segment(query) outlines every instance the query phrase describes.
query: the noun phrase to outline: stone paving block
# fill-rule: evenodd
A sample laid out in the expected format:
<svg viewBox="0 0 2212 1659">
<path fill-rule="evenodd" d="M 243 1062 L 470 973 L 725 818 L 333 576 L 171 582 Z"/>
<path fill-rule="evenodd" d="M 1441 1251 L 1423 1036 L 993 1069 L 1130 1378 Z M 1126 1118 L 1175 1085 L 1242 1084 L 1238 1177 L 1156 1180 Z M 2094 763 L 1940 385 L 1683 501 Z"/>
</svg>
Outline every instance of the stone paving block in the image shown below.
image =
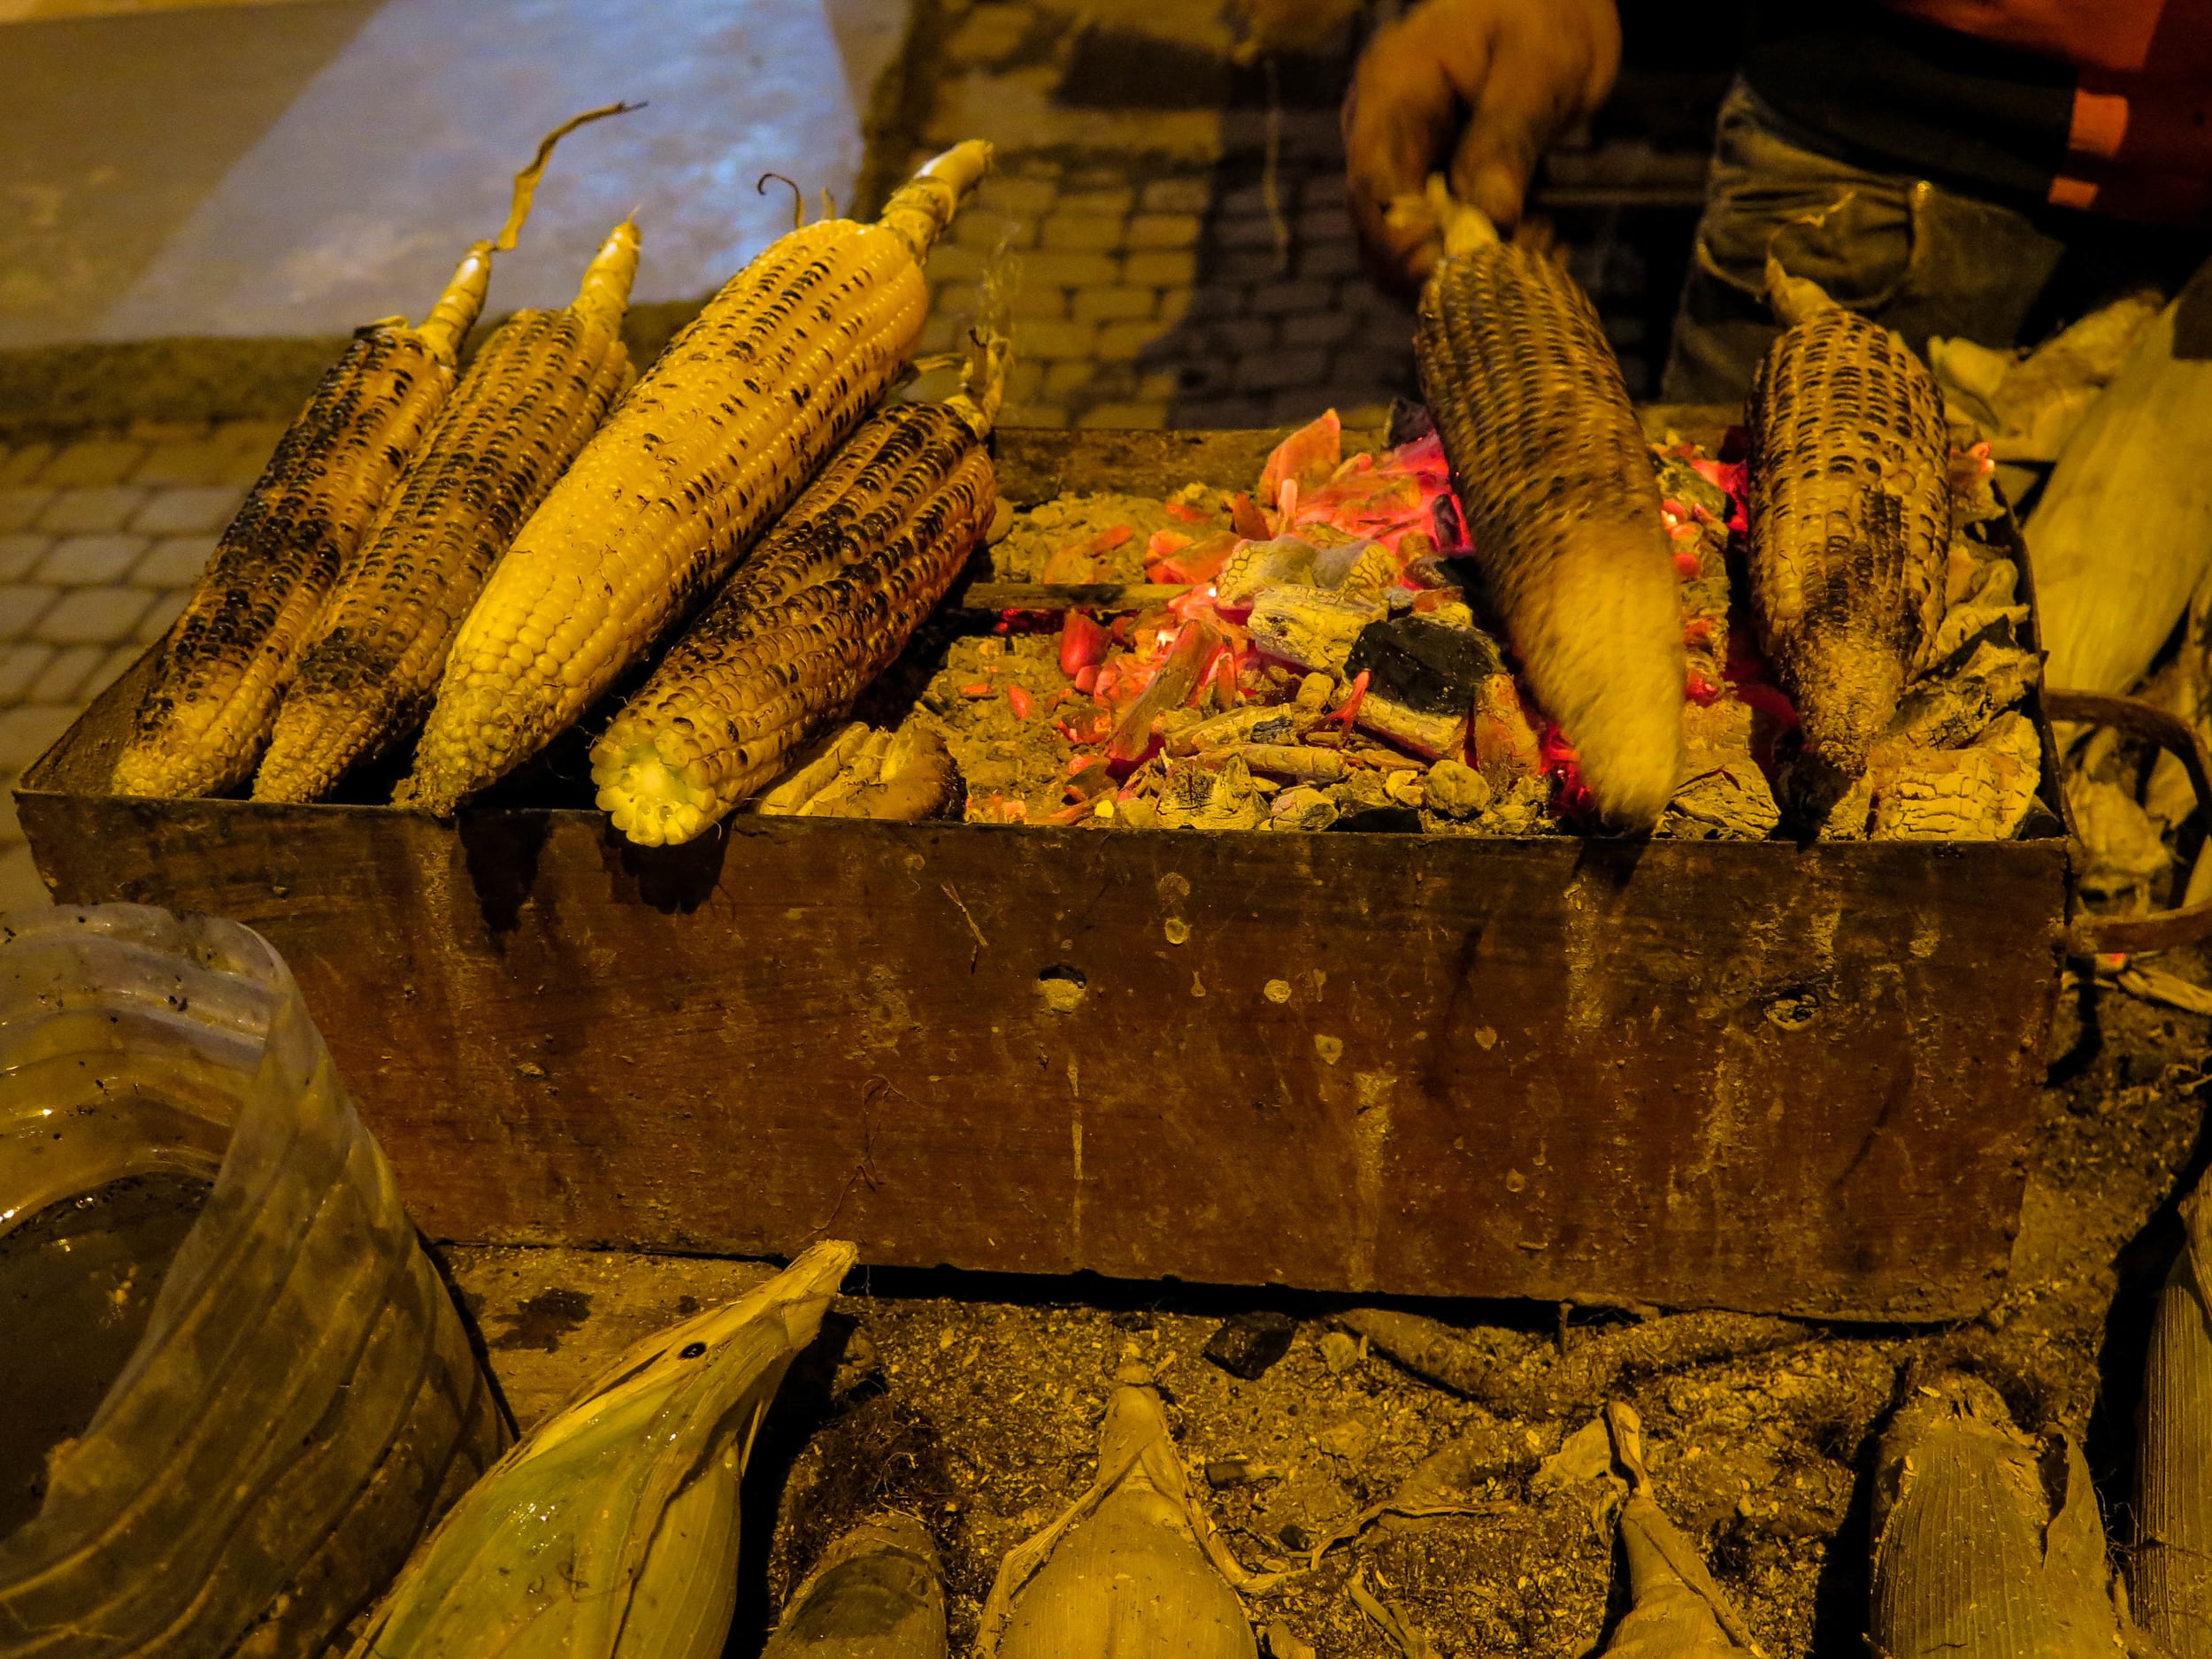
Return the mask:
<svg viewBox="0 0 2212 1659">
<path fill-rule="evenodd" d="M 26 578 L 45 557 L 53 544 L 53 538 L 40 533 L 27 532 L 0 536 L 0 582 L 17 582 Z"/>
<path fill-rule="evenodd" d="M 1269 283 L 1282 277 L 1282 263 L 1271 245 L 1263 248 L 1231 249 L 1214 253 L 1205 262 L 1209 280 L 1218 283 Z M 1132 264 L 1135 258 L 1173 258 L 1174 255 L 1155 254 L 1132 257 Z"/>
<path fill-rule="evenodd" d="M 1157 306 L 1157 292 L 1151 288 L 1118 287 L 1078 289 L 1073 296 L 1072 315 L 1076 321 L 1124 321 L 1151 319 Z"/>
<path fill-rule="evenodd" d="M 1071 392 L 1090 385 L 1095 378 L 1097 365 L 1087 358 L 1052 363 L 1045 366 L 1041 388 L 1044 401 L 1059 401 Z"/>
<path fill-rule="evenodd" d="M 1070 291 L 1064 288 L 1041 285 L 1025 280 L 1009 304 L 1010 317 L 1018 321 L 1027 319 L 1063 320 L 1070 314 Z"/>
<path fill-rule="evenodd" d="M 1017 329 L 1014 343 L 1017 355 L 1025 353 L 1045 362 L 1092 357 L 1095 334 L 1094 326 L 1086 323 L 1037 321 L 1025 324 Z"/>
<path fill-rule="evenodd" d="M 57 452 L 38 474 L 35 481 L 50 487 L 67 488 L 94 488 L 121 483 L 148 454 L 150 445 L 117 439 L 83 439 L 71 443 Z"/>
<path fill-rule="evenodd" d="M 1129 213 L 1135 203 L 1135 193 L 1133 188 L 1119 185 L 1109 188 L 1063 188 L 1058 196 L 1058 211 L 1067 214 L 1110 217 L 1118 220 Z"/>
<path fill-rule="evenodd" d="M 933 310 L 956 316 L 972 318 L 979 308 L 983 290 L 979 285 L 964 283 L 949 283 L 936 289 L 932 301 Z"/>
<path fill-rule="evenodd" d="M 1179 395 L 1187 400 L 1194 399 L 1202 402 L 1228 396 L 1233 391 L 1235 378 L 1235 360 L 1231 357 L 1210 355 L 1203 358 L 1181 364 L 1176 370 Z"/>
<path fill-rule="evenodd" d="M 1141 195 L 1141 205 L 1147 213 L 1202 215 L 1210 206 L 1211 187 L 1208 180 L 1202 178 L 1179 178 L 1155 180 L 1144 186 Z"/>
<path fill-rule="evenodd" d="M 957 244 L 991 252 L 1002 247 L 1022 249 L 1036 245 L 1037 221 L 1033 218 L 972 211 L 958 215 L 951 228 L 951 240 Z"/>
<path fill-rule="evenodd" d="M 1307 209 L 1324 208 L 1343 209 L 1348 199 L 1348 190 L 1341 170 L 1319 170 L 1302 180 L 1299 191 L 1300 204 Z"/>
<path fill-rule="evenodd" d="M 1156 316 L 1164 325 L 1171 326 L 1182 323 L 1192 310 L 1194 292 L 1187 288 L 1171 288 L 1161 292 Z"/>
<path fill-rule="evenodd" d="M 1175 425 L 1200 429 L 1239 429 L 1271 426 L 1272 422 L 1269 404 L 1263 400 L 1247 398 L 1208 398 L 1194 400 L 1186 398 L 1175 411 Z"/>
<path fill-rule="evenodd" d="M 57 541 L 35 572 L 35 580 L 67 587 L 87 588 L 119 581 L 151 545 L 149 538 L 127 533 L 65 536 Z M 130 624 L 126 624 L 116 634 L 97 636 L 104 640 L 127 636 Z"/>
<path fill-rule="evenodd" d="M 52 588 L 18 583 L 0 586 L 0 641 L 20 639 L 29 635 L 34 626 L 60 596 L 58 590 Z"/>
<path fill-rule="evenodd" d="M 1240 216 L 1216 219 L 1210 227 L 1212 242 L 1218 248 L 1243 250 L 1263 249 L 1273 250 L 1279 245 L 1275 227 L 1268 218 L 1258 216 Z M 1287 242 L 1287 229 L 1286 226 L 1283 241 Z"/>
<path fill-rule="evenodd" d="M 21 773 L 62 734 L 81 710 L 74 703 L 24 703 L 0 710 L 0 769 L 12 775 Z"/>
<path fill-rule="evenodd" d="M 134 641 L 111 647 L 96 670 L 87 680 L 85 695 L 88 702 L 111 685 L 145 652 L 146 647 Z"/>
<path fill-rule="evenodd" d="M 1324 311 L 1289 316 L 1282 319 L 1282 339 L 1289 345 L 1337 345 L 1352 336 L 1358 326 L 1356 318 L 1340 311 Z"/>
<path fill-rule="evenodd" d="M 1205 351 L 1213 357 L 1225 357 L 1258 353 L 1275 346 L 1279 338 L 1279 325 L 1272 318 L 1248 316 L 1204 325 L 1202 336 Z"/>
<path fill-rule="evenodd" d="M 205 486 L 218 483 L 232 476 L 240 463 L 234 447 L 217 437 L 208 436 L 191 441 L 155 443 L 133 475 L 133 482 L 150 486 Z"/>
<path fill-rule="evenodd" d="M 145 589 L 120 587 L 74 588 L 64 595 L 37 619 L 34 636 L 58 644 L 111 644 L 131 638 L 148 611 L 153 595 Z"/>
<path fill-rule="evenodd" d="M 1349 239 L 1308 244 L 1300 250 L 1294 260 L 1294 268 L 1299 278 L 1319 279 L 1351 276 L 1362 269 L 1357 246 Z"/>
<path fill-rule="evenodd" d="M 1013 217 L 1035 217 L 1048 211 L 1061 197 L 1058 184 L 1055 179 L 1031 177 L 1010 177 L 999 173 L 986 180 L 979 188 L 976 205 Z"/>
<path fill-rule="evenodd" d="M 1033 400 L 1041 389 L 1045 380 L 1045 365 L 1031 360 L 1017 358 L 1007 371 L 1003 396 L 1006 403 L 1018 404 Z"/>
<path fill-rule="evenodd" d="M 1159 371 L 1141 375 L 1137 380 L 1135 387 L 1136 401 L 1165 404 L 1172 401 L 1179 392 L 1179 377 L 1172 371 Z"/>
<path fill-rule="evenodd" d="M 214 422 L 205 417 L 177 419 L 159 419 L 142 418 L 129 421 L 123 435 L 132 440 L 153 444 L 169 442 L 192 441 L 206 438 L 213 429 Z"/>
<path fill-rule="evenodd" d="M 1160 337 L 1161 330 L 1157 323 L 1148 321 L 1110 322 L 1102 326 L 1094 349 L 1096 356 L 1103 362 L 1131 362 Z"/>
<path fill-rule="evenodd" d="M 212 555 L 218 539 L 213 534 L 163 537 L 156 540 L 130 571 L 131 580 L 138 586 L 152 588 L 188 588 L 195 584 Z"/>
<path fill-rule="evenodd" d="M 152 603 L 139 621 L 132 637 L 142 646 L 148 645 L 163 637 L 176 617 L 183 611 L 191 595 L 188 588 L 177 588 L 150 594 Z"/>
<path fill-rule="evenodd" d="M 108 656 L 108 649 L 96 645 L 78 645 L 58 650 L 30 686 L 26 701 L 37 703 L 73 703 L 88 700 L 90 693 L 99 688 L 90 683 L 91 677 Z"/>
<path fill-rule="evenodd" d="M 1035 20 L 1035 12 L 1027 5 L 1006 4 L 982 4 L 972 8 L 947 42 L 944 50 L 952 62 L 963 65 L 999 63 L 1016 51 Z"/>
<path fill-rule="evenodd" d="M 20 642 L 0 646 L 0 706 L 22 702 L 30 687 L 58 654 L 53 647 L 34 642 Z"/>
<path fill-rule="evenodd" d="M 1237 384 L 1245 390 L 1259 392 L 1320 384 L 1328 368 L 1328 356 L 1318 349 L 1283 349 L 1240 358 L 1237 368 Z"/>
<path fill-rule="evenodd" d="M 1131 428 L 1156 429 L 1167 426 L 1168 404 L 1161 403 L 1115 403 L 1100 404 L 1085 412 L 1075 424 L 1087 428 Z"/>
<path fill-rule="evenodd" d="M 57 489 L 36 521 L 37 528 L 55 534 L 75 534 L 118 531 L 147 499 L 148 491 L 134 486 L 111 486 L 88 488 Z"/>
<path fill-rule="evenodd" d="M 37 873 L 27 843 L 18 843 L 0 854 L 0 910 L 35 909 L 52 903 L 52 897 Z M 5 802 L 6 824 L 12 829 L 16 812 L 12 797 Z"/>
<path fill-rule="evenodd" d="M 173 488 L 155 491 L 129 522 L 129 528 L 142 533 L 159 535 L 213 534 L 223 529 L 235 514 L 243 492 L 234 486 L 219 485 Z"/>
<path fill-rule="evenodd" d="M 1123 279 L 1123 262 L 1101 253 L 1062 250 L 1045 250 L 1025 256 L 1022 259 L 1024 287 L 1075 288 L 1110 286 Z M 1129 280 L 1141 285 L 1165 285 L 1154 280 L 1132 276 Z"/>
<path fill-rule="evenodd" d="M 938 311 L 927 318 L 916 348 L 917 355 L 929 355 L 950 350 L 962 339 L 966 318 Z"/>
<path fill-rule="evenodd" d="M 288 420 L 261 420 L 242 419 L 217 422 L 211 434 L 211 440 L 224 446 L 234 454 L 250 455 L 265 462 L 290 426 Z"/>
<path fill-rule="evenodd" d="M 1138 214 L 1128 221 L 1126 244 L 1131 249 L 1179 249 L 1194 246 L 1198 241 L 1203 223 L 1197 214 Z"/>
<path fill-rule="evenodd" d="M 55 445 L 42 442 L 12 447 L 0 458 L 0 488 L 27 486 L 37 473 L 42 471 L 55 452 Z"/>
<path fill-rule="evenodd" d="M 1122 263 L 1121 279 L 1133 286 L 1167 288 L 1187 286 L 1194 280 L 1197 268 L 1196 255 L 1188 251 L 1151 250 L 1130 253 Z"/>
<path fill-rule="evenodd" d="M 1333 285 L 1325 280 L 1300 279 L 1257 285 L 1254 289 L 1251 301 L 1252 311 L 1259 314 L 1281 315 L 1330 310 L 1337 296 Z"/>
<path fill-rule="evenodd" d="M 931 283 L 979 281 L 984 277 L 991 263 L 991 253 L 986 249 L 965 246 L 956 242 L 941 241 L 933 249 L 925 270 Z"/>
<path fill-rule="evenodd" d="M 1226 190 L 1210 204 L 1210 213 L 1217 218 L 1241 216 L 1263 216 L 1266 211 L 1266 192 L 1260 184 L 1252 184 Z"/>
<path fill-rule="evenodd" d="M 27 530 L 58 492 L 28 487 L 16 486 L 0 488 L 0 535 Z"/>
<path fill-rule="evenodd" d="M 1004 426 L 1064 428 L 1070 424 L 1068 411 L 1064 407 L 1041 403 L 1010 403 L 1002 408 L 998 424 Z"/>
<path fill-rule="evenodd" d="M 1124 222 L 1120 218 L 1057 211 L 1041 221 L 1041 246 L 1048 250 L 1082 252 L 1112 252 L 1124 245 Z"/>
</svg>

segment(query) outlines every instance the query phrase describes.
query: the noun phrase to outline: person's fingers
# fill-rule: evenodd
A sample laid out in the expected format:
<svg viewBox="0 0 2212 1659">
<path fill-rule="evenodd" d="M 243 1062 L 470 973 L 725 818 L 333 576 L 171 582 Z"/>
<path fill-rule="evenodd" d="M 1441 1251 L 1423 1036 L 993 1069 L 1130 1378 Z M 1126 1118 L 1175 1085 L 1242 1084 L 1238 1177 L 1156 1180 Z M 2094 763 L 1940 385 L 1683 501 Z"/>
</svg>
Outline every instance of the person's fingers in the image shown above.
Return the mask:
<svg viewBox="0 0 2212 1659">
<path fill-rule="evenodd" d="M 1570 6 L 1539 27 L 1509 27 L 1499 31 L 1488 71 L 1455 154 L 1451 173 L 1455 191 L 1504 229 L 1519 220 L 1531 177 L 1541 155 L 1566 124 L 1592 105 L 1586 95 L 1594 79 L 1593 59 L 1609 60 L 1599 96 L 1610 84 L 1610 64 L 1617 61 L 1617 25 L 1614 23 L 1610 53 L 1594 35 L 1599 19 L 1613 23 L 1611 7 Z"/>
<path fill-rule="evenodd" d="M 1371 258 L 1400 279 L 1419 280 L 1432 257 L 1422 257 L 1423 234 L 1387 222 L 1393 199 L 1417 195 L 1448 151 L 1454 132 L 1465 112 L 1472 87 L 1481 80 L 1488 43 L 1486 30 L 1453 26 L 1453 14 L 1472 8 L 1431 4 L 1378 33 L 1358 65 L 1343 111 L 1348 188 L 1355 221 Z"/>
</svg>

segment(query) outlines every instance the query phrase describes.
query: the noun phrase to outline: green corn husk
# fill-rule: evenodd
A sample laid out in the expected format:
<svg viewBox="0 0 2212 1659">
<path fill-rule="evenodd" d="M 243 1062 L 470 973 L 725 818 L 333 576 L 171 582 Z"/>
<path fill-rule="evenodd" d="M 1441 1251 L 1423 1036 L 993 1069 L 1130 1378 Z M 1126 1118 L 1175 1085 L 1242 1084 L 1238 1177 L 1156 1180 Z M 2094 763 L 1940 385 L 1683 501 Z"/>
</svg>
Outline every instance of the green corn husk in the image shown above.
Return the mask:
<svg viewBox="0 0 2212 1659">
<path fill-rule="evenodd" d="M 2187 1239 L 2162 1290 L 2151 1334 L 2139 1424 L 2136 1507 L 2139 1541 L 2130 1572 L 2136 1617 L 2179 1659 L 2212 1655 L 2212 1296 L 2208 1296 L 2208 1270 L 2212 1270 L 2212 1198 L 2202 1182 L 2180 1205 Z"/>
<path fill-rule="evenodd" d="M 352 1659 L 714 1659 L 725 1644 L 735 1602 L 739 1483 L 754 1436 L 792 1359 L 814 1339 L 830 1300 L 857 1255 L 851 1243 L 823 1241 L 756 1292 L 649 1337 L 529 1433 L 476 1485 L 413 1555 L 352 1651 Z"/>
<path fill-rule="evenodd" d="M 1875 1494 L 1871 1645 L 1876 1659 L 2110 1659 L 2121 1643 L 2120 1618 L 2110 1596 L 2104 1532 L 2085 1461 L 2070 1435 L 2048 1450 L 2015 1426 L 1996 1392 L 1975 1378 L 1939 1371 L 1916 1379 L 1880 1444 Z"/>
<path fill-rule="evenodd" d="M 1172 1652 L 1179 1659 L 1256 1659 L 1258 1648 L 1236 1591 L 1265 1589 L 1276 1576 L 1246 1574 L 1231 1555 L 1192 1492 L 1156 1394 L 1149 1387 L 1124 1385 L 1113 1390 L 1102 1429 L 1098 1474 L 1091 1487 L 1052 1525 L 1007 1555 L 983 1611 L 977 1659 L 1087 1659 Z"/>
<path fill-rule="evenodd" d="M 1760 1653 L 1743 1622 L 1699 1558 L 1693 1545 L 1659 1507 L 1642 1457 L 1640 1419 L 1632 1408 L 1615 1402 L 1606 1409 L 1616 1458 L 1631 1477 L 1631 1490 L 1622 1507 L 1619 1528 L 1628 1560 L 1632 1605 L 1602 1652 L 1609 1659 L 1759 1659 Z"/>
<path fill-rule="evenodd" d="M 911 1516 L 889 1515 L 859 1525 L 833 1544 L 806 1581 L 795 1593 L 760 1659 L 947 1659 L 946 1613 L 939 1559 L 927 1531 Z"/>
</svg>

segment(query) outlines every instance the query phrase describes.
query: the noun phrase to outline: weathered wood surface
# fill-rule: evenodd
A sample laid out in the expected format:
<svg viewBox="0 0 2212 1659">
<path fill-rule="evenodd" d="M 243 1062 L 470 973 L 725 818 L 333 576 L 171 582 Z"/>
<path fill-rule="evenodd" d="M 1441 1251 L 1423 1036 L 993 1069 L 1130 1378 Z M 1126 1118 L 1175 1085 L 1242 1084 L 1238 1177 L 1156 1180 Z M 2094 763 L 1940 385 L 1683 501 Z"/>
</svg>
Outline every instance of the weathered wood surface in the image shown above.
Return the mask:
<svg viewBox="0 0 2212 1659">
<path fill-rule="evenodd" d="M 865 1262 L 1479 1296 L 1597 1297 L 1850 1317 L 1957 1318 L 1994 1299 L 2018 1215 L 2065 903 L 2064 842 L 1812 846 L 1102 832 L 751 818 L 684 849 L 637 849 L 582 810 L 478 811 L 452 826 L 385 808 L 126 802 L 99 793 L 135 690 L 134 670 L 30 773 L 18 799 L 41 868 L 65 902 L 133 900 L 224 913 L 260 929 L 283 951 L 424 1228 L 449 1240 L 782 1255 L 832 1233 L 861 1240 Z M 1240 479 L 1256 469 L 1264 434 L 1033 434 L 1011 443 L 1010 494 Z"/>
</svg>

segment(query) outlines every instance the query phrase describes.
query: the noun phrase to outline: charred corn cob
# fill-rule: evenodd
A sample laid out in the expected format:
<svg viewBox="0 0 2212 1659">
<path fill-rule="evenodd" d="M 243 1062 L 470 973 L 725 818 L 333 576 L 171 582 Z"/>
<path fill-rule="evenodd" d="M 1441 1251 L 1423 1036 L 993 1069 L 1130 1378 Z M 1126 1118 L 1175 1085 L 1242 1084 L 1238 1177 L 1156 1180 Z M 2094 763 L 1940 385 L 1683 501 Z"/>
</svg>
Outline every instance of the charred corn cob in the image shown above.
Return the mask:
<svg viewBox="0 0 2212 1659">
<path fill-rule="evenodd" d="M 373 524 L 324 611 L 281 705 L 253 788 L 256 800 L 308 802 L 326 795 L 352 764 L 380 753 L 411 727 L 429 702 L 454 634 L 507 545 L 634 376 L 619 332 L 640 251 L 635 225 L 626 221 L 611 234 L 588 268 L 575 302 L 565 310 L 516 313 L 483 346 Z"/>
<path fill-rule="evenodd" d="M 1608 818 L 1623 827 L 1647 828 L 1656 822 L 1683 771 L 1682 715 L 1686 673 L 1675 578 L 1655 471 L 1616 360 L 1588 298 L 1556 263 L 1528 249 L 1500 243 L 1479 213 L 1437 199 L 1448 247 L 1420 296 L 1415 347 L 1425 397 L 1434 413 L 1479 566 L 1537 700 L 1576 746 L 1586 782 Z"/>
<path fill-rule="evenodd" d="M 112 786 L 119 794 L 173 797 L 219 794 L 250 776 L 311 625 L 368 525 L 454 386 L 457 347 L 480 310 L 489 275 L 491 243 L 472 245 L 429 318 L 419 329 L 396 318 L 360 329 L 288 431 L 229 526 L 165 642 L 159 666 L 141 701 L 134 728 L 115 765 Z"/>
<path fill-rule="evenodd" d="M 393 317 L 359 330 L 284 436 L 215 550 L 183 612 L 173 626 L 111 779 L 118 794 L 174 797 L 220 793 L 248 778 L 270 731 L 280 698 L 339 575 L 455 385 L 457 349 L 483 307 L 494 251 L 512 248 L 554 145 L 576 127 L 633 107 L 617 104 L 575 117 L 543 139 L 533 161 L 516 176 L 510 217 L 496 239 L 472 245 L 425 322 L 417 329 Z"/>
<path fill-rule="evenodd" d="M 1839 792 L 1863 772 L 1870 749 L 1887 726 L 1916 653 L 1940 621 L 1951 526 L 1947 476 L 1948 449 L 1941 396 L 1930 373 L 1894 334 L 1831 303 L 1813 284 L 1787 279 L 1772 265 L 1769 282 L 1787 326 L 1755 370 L 1749 402 L 1749 577 L 1763 648 L 1793 703 L 1801 725 L 1815 797 Z"/>
<path fill-rule="evenodd" d="M 2200 1659 L 2212 1653 L 2212 1302 L 2205 1294 L 2212 1263 L 2212 1180 L 2202 1180 L 2179 1207 L 2186 1228 L 2185 1244 L 2162 1289 L 2150 1340 L 2139 1422 L 2136 1501 L 2137 1547 L 2129 1560 L 2135 1609 L 2144 1626 L 2177 1659 Z"/>
<path fill-rule="evenodd" d="M 985 443 L 999 401 L 1005 346 L 995 342 L 975 388 L 944 402 L 889 408 L 864 422 L 679 642 L 591 751 L 599 804 L 630 841 L 652 845 L 689 841 L 775 775 L 791 753 L 845 712 L 935 606 L 990 523 L 995 502 L 995 475 Z"/>
<path fill-rule="evenodd" d="M 820 459 L 852 432 L 912 352 L 927 311 L 921 260 L 988 164 L 989 146 L 972 142 L 945 153 L 895 194 L 877 225 L 828 221 L 790 232 L 741 273 L 671 344 L 529 520 L 457 634 L 402 800 L 441 814 L 523 762 L 575 719 L 713 585 L 802 489 Z"/>
</svg>

